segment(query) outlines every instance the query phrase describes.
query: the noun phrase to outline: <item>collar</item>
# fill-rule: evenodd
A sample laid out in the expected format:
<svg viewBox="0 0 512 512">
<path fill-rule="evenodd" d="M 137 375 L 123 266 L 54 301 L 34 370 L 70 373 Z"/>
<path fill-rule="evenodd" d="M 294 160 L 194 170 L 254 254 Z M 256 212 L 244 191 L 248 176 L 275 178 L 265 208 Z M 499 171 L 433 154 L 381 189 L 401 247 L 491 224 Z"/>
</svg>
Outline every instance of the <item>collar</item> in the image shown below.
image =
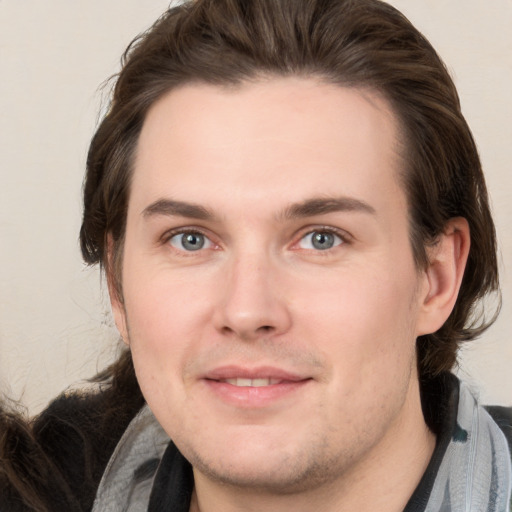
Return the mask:
<svg viewBox="0 0 512 512">
<path fill-rule="evenodd" d="M 510 499 L 512 480 L 512 473 L 509 449 L 504 434 L 484 409 L 478 405 L 474 396 L 465 385 L 460 385 L 458 379 L 451 374 L 443 374 L 424 386 L 422 398 L 426 422 L 437 435 L 436 446 L 430 462 L 420 482 L 403 512 L 506 512 Z M 118 445 L 108 465 L 101 482 L 92 512 L 108 511 L 113 512 L 160 512 L 167 509 L 176 512 L 188 512 L 194 485 L 192 467 L 159 425 L 146 405 L 130 424 Z"/>
</svg>

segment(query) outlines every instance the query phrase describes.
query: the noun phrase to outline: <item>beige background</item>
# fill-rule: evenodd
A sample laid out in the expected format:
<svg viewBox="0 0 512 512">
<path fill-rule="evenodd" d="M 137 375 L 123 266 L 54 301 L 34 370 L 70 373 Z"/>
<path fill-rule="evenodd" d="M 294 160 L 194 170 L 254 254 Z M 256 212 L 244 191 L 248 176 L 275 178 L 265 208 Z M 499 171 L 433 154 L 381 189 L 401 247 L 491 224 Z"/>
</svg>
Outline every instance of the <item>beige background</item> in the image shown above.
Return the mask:
<svg viewBox="0 0 512 512">
<path fill-rule="evenodd" d="M 80 190 L 88 141 L 92 135 L 102 101 L 99 84 L 118 69 L 119 56 L 133 36 L 148 26 L 169 3 L 162 0 L 90 0 L 86 1 L 52 0 L 0 0 L 0 113 L 0 391 L 21 400 L 35 413 L 65 387 L 91 375 L 113 357 L 118 338 L 112 328 L 105 288 L 97 270 L 83 267 L 77 244 L 81 208 Z M 476 137 L 487 174 L 501 247 L 503 291 L 503 309 L 499 321 L 483 338 L 462 353 L 461 374 L 481 390 L 482 401 L 512 405 L 512 227 L 512 149 L 512 0 L 395 0 L 390 2 L 400 8 L 427 36 L 445 60 L 459 88 L 464 111 Z"/>
</svg>

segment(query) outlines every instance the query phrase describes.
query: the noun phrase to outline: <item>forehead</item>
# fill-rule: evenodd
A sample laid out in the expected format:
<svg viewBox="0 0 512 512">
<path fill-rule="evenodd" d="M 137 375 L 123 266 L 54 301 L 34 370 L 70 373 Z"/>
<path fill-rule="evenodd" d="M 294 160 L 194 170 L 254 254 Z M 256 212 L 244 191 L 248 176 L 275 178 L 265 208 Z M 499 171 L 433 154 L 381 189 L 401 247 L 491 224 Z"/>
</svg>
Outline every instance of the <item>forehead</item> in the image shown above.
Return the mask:
<svg viewBox="0 0 512 512">
<path fill-rule="evenodd" d="M 231 204 L 239 197 L 248 205 L 265 200 L 265 208 L 272 208 L 272 202 L 298 202 L 305 198 L 326 196 L 333 193 L 350 196 L 373 195 L 378 188 L 383 199 L 402 195 L 398 177 L 401 166 L 397 141 L 397 124 L 388 102 L 373 91 L 338 86 L 309 78 L 276 78 L 231 88 L 200 84 L 190 84 L 171 91 L 154 105 L 148 113 L 138 143 L 131 194 L 130 207 L 141 211 L 150 202 L 167 195 L 208 205 L 226 207 L 225 200 L 229 197 Z"/>
</svg>

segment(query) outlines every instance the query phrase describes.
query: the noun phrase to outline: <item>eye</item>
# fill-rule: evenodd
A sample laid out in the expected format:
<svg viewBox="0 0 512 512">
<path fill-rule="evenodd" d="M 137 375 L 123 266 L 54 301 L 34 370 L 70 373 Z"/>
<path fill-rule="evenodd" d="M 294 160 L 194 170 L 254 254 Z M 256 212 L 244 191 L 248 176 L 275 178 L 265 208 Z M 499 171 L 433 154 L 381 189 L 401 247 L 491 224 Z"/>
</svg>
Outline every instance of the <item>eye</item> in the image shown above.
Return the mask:
<svg viewBox="0 0 512 512">
<path fill-rule="evenodd" d="M 202 249 L 207 249 L 212 247 L 212 243 L 206 236 L 198 232 L 188 231 L 173 235 L 169 240 L 170 245 L 177 249 L 185 251 L 190 252 L 198 251 Z"/>
<path fill-rule="evenodd" d="M 344 242 L 342 238 L 333 232 L 326 230 L 318 230 L 307 233 L 299 242 L 298 246 L 302 249 L 312 249 L 322 251 L 327 250 L 342 244 Z"/>
</svg>

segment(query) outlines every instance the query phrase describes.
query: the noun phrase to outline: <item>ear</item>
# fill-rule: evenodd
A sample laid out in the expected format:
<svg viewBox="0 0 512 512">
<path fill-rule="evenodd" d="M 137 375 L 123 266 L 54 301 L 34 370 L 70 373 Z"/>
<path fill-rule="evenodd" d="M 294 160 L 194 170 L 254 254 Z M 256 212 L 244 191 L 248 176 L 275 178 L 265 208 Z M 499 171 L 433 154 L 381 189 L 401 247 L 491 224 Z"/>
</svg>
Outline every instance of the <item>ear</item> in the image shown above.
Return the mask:
<svg viewBox="0 0 512 512">
<path fill-rule="evenodd" d="M 121 290 L 115 274 L 116 268 L 114 254 L 114 243 L 111 234 L 107 234 L 107 263 L 105 268 L 111 307 L 114 320 L 117 328 L 125 344 L 129 346 L 129 341 L 125 308 Z"/>
<path fill-rule="evenodd" d="M 425 286 L 422 291 L 422 297 L 417 326 L 417 336 L 433 333 L 439 329 L 446 321 L 454 308 L 462 281 L 470 247 L 470 236 L 469 227 L 466 219 L 459 217 L 450 219 L 434 247 L 428 248 L 429 263 L 425 273 Z"/>
</svg>

